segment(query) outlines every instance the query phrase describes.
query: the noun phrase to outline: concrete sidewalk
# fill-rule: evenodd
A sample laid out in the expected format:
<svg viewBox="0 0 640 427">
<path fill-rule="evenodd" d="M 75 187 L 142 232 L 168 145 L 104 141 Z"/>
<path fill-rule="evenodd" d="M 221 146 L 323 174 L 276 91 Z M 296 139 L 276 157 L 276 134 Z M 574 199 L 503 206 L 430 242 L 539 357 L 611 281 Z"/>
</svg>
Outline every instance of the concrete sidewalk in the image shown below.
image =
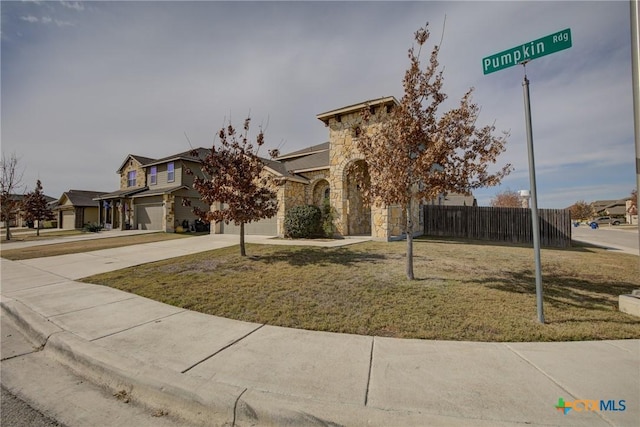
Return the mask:
<svg viewBox="0 0 640 427">
<path fill-rule="evenodd" d="M 236 244 L 238 236 L 203 236 L 79 254 L 15 262 L 2 259 L 2 314 L 11 316 L 43 346 L 45 352 L 97 384 L 126 393 L 131 400 L 199 425 L 246 425 L 461 426 L 553 425 L 560 426 L 637 426 L 640 415 L 640 340 L 552 343 L 482 343 L 408 340 L 306 331 L 235 321 L 189 311 L 106 287 L 74 282 L 80 277 L 175 256 Z M 582 405 L 566 414 L 554 408 L 560 397 L 566 402 L 583 399 L 614 402 L 617 410 L 624 399 L 625 410 L 581 411 Z M 248 242 L 286 244 L 292 242 L 248 236 Z"/>
<path fill-rule="evenodd" d="M 30 247 L 89 240 L 131 236 L 141 234 L 145 234 L 160 233 L 156 230 L 104 230 L 98 233 L 88 232 L 84 232 L 80 234 L 72 234 L 65 236 L 50 236 L 46 239 L 21 241 L 17 240 L 3 241 L 0 246 L 0 250 L 20 249 Z M 60 229 L 49 229 L 45 230 L 41 230 L 41 236 L 45 237 L 45 235 L 50 233 L 64 231 Z M 13 236 L 18 239 L 28 233 L 24 232 Z M 35 235 L 35 232 L 29 233 Z"/>
</svg>

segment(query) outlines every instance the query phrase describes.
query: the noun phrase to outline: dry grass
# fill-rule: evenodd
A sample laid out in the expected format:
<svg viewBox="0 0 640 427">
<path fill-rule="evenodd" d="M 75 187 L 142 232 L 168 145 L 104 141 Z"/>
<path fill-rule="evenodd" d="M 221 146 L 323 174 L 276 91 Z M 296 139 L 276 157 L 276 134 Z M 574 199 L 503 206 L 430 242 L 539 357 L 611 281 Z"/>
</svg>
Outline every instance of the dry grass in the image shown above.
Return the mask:
<svg viewBox="0 0 640 427">
<path fill-rule="evenodd" d="M 387 243 L 369 242 L 336 249 L 248 245 L 249 258 L 242 259 L 233 247 L 160 262 L 86 278 L 86 282 L 106 285 L 196 311 L 246 321 L 306 329 L 369 335 L 429 339 L 487 341 L 551 341 L 640 338 L 640 319 L 617 311 L 617 297 L 639 287 L 638 257 L 588 248 L 542 251 L 545 313 L 547 325 L 537 323 L 533 255 L 531 248 L 420 239 L 414 245 L 416 282 L 404 279 L 405 242 Z"/>
<path fill-rule="evenodd" d="M 203 233 L 188 233 L 184 234 L 159 232 L 155 233 L 128 236 L 103 238 L 51 244 L 30 247 L 17 249 L 6 249 L 11 247 L 9 243 L 3 245 L 0 256 L 7 259 L 14 260 L 20 260 L 69 254 L 121 247 L 146 243 L 183 238 L 195 235 L 200 235 Z"/>
<path fill-rule="evenodd" d="M 3 228 L 0 232 L 0 241 L 4 244 L 10 244 L 14 242 L 35 241 L 43 241 L 58 238 L 82 234 L 84 232 L 80 230 L 65 230 L 49 231 L 46 229 L 40 229 L 40 236 L 36 236 L 36 230 L 30 229 L 11 229 L 11 240 L 6 240 L 6 229 Z"/>
</svg>

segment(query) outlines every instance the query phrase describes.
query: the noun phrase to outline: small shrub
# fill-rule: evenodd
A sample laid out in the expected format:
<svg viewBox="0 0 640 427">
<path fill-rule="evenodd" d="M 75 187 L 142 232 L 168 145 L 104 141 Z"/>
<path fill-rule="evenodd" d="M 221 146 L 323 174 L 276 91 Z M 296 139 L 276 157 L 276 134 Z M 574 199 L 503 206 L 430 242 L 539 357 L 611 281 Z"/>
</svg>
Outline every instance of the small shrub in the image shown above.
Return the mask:
<svg viewBox="0 0 640 427">
<path fill-rule="evenodd" d="M 286 212 L 284 226 L 285 224 L 285 237 L 296 238 L 306 238 L 315 237 L 321 234 L 321 226 L 322 212 L 317 206 L 309 205 L 300 205 L 292 208 Z"/>
<path fill-rule="evenodd" d="M 87 223 L 84 227 L 84 231 L 89 232 L 93 232 L 97 233 L 101 231 L 103 228 L 104 227 L 100 224 L 96 223 Z"/>
</svg>

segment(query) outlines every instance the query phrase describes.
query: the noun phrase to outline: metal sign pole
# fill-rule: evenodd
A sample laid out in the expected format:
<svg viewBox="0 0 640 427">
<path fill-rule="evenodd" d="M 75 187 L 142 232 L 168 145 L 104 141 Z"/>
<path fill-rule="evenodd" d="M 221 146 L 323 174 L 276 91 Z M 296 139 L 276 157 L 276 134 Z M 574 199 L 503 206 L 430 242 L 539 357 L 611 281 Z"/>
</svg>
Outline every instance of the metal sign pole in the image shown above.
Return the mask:
<svg viewBox="0 0 640 427">
<path fill-rule="evenodd" d="M 523 83 L 523 88 L 528 151 L 531 200 L 531 208 L 533 241 L 534 247 L 536 290 L 537 314 L 539 323 L 544 323 L 542 277 L 541 270 L 540 247 L 540 232 L 537 202 L 537 197 L 534 154 L 529 90 L 529 81 L 526 75 L 526 68 Z M 527 66 L 525 61 L 523 67 Z"/>
<path fill-rule="evenodd" d="M 640 12 L 638 8 L 638 0 L 630 0 L 631 35 L 632 78 L 634 117 L 634 132 L 636 159 L 636 192 L 637 190 L 636 205 L 640 210 L 640 56 L 639 52 L 640 48 L 640 35 L 639 20 Z M 640 226 L 639 228 L 639 240 L 640 238 Z"/>
</svg>

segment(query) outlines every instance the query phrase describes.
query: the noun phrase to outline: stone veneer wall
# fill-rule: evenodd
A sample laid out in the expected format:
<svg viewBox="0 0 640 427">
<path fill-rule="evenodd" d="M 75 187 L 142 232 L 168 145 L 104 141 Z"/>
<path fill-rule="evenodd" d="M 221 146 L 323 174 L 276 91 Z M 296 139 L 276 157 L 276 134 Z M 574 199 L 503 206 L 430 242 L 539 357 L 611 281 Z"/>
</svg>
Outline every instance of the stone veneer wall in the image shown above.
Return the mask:
<svg viewBox="0 0 640 427">
<path fill-rule="evenodd" d="M 363 159 L 363 155 L 358 151 L 355 142 L 355 130 L 362 126 L 361 112 L 358 111 L 342 115 L 339 122 L 335 117 L 328 119 L 330 150 L 330 171 L 328 179 L 331 191 L 330 199 L 336 215 L 334 223 L 338 235 L 348 235 L 348 197 L 346 185 L 346 176 L 349 166 L 356 161 Z M 371 207 L 372 217 L 371 234 L 374 239 L 387 240 L 391 237 L 388 221 L 389 215 L 387 207 Z M 376 124 L 375 122 L 360 131 L 375 132 Z"/>
<path fill-rule="evenodd" d="M 286 180 L 277 190 L 279 204 L 277 216 L 277 232 L 279 236 L 284 236 L 285 229 L 284 226 L 285 215 L 287 211 L 293 207 L 307 204 L 307 197 L 308 185 L 303 183 L 289 180 Z"/>
<path fill-rule="evenodd" d="M 146 177 L 145 172 L 141 164 L 132 158 L 130 158 L 126 165 L 122 170 L 120 176 L 120 189 L 135 188 L 144 187 L 146 184 Z M 133 187 L 128 187 L 128 171 L 136 170 L 136 185 Z"/>
<path fill-rule="evenodd" d="M 315 171 L 308 173 L 300 174 L 309 180 L 309 185 L 306 186 L 306 200 L 305 204 L 314 205 L 321 207 L 321 203 L 320 196 L 322 196 L 320 192 L 324 193 L 324 188 L 319 188 L 318 183 L 323 180 L 329 182 L 329 169 L 322 169 L 324 170 Z"/>
<path fill-rule="evenodd" d="M 175 196 L 171 194 L 163 194 L 163 230 L 170 233 L 175 231 L 174 222 L 175 224 L 175 205 L 174 207 L 175 200 Z"/>
</svg>

